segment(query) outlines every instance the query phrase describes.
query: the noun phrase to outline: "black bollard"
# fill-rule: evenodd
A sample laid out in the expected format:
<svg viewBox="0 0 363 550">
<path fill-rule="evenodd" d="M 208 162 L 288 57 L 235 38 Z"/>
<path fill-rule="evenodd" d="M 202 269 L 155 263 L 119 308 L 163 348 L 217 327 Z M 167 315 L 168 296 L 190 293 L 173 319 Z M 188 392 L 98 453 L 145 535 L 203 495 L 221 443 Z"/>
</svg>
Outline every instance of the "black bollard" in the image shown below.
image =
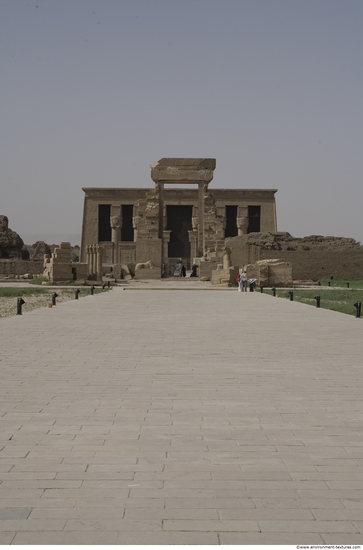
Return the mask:
<svg viewBox="0 0 363 550">
<path fill-rule="evenodd" d="M 75 289 L 75 299 L 79 299 L 78 298 L 80 291 L 79 289 Z"/>
<path fill-rule="evenodd" d="M 91 289 L 91 295 L 95 294 L 94 293 L 94 290 L 95 288 L 92 284 L 90 291 Z"/>
<path fill-rule="evenodd" d="M 272 293 L 275 298 L 276 295 L 276 289 L 274 286 L 272 289 Z"/>
<path fill-rule="evenodd" d="M 56 299 L 58 296 L 59 295 L 55 292 L 53 292 L 52 295 L 52 305 L 55 306 L 56 304 Z"/>
<path fill-rule="evenodd" d="M 110 281 L 108 281 L 108 288 L 110 288 Z"/>
<path fill-rule="evenodd" d="M 293 301 L 293 291 L 291 290 L 289 292 L 288 290 L 288 294 L 290 295 L 290 301 Z"/>
<path fill-rule="evenodd" d="M 320 308 L 320 295 L 316 295 L 314 298 L 316 301 L 316 307 L 319 308 Z"/>
<path fill-rule="evenodd" d="M 250 292 L 253 292 L 254 290 L 254 284 L 252 281 L 249 286 L 250 288 Z"/>
<path fill-rule="evenodd" d="M 263 285 L 260 285 L 260 292 L 263 293 Z"/>
<path fill-rule="evenodd" d="M 24 302 L 23 298 L 19 297 L 18 299 L 17 297 L 17 315 L 22 315 L 22 305 L 25 304 L 25 300 Z"/>
<path fill-rule="evenodd" d="M 351 283 L 347 282 L 346 281 L 347 288 L 349 288 L 349 284 Z"/>
<path fill-rule="evenodd" d="M 331 282 L 329 280 L 328 282 L 328 286 L 330 287 L 331 286 Z"/>
<path fill-rule="evenodd" d="M 318 282 L 318 286 L 321 286 L 321 282 L 319 280 Z"/>
<path fill-rule="evenodd" d="M 104 282 L 102 285 L 102 289 L 104 290 L 106 285 Z"/>
<path fill-rule="evenodd" d="M 354 307 L 356 308 L 356 318 L 360 318 L 361 314 L 361 301 L 358 301 L 354 303 Z"/>
</svg>

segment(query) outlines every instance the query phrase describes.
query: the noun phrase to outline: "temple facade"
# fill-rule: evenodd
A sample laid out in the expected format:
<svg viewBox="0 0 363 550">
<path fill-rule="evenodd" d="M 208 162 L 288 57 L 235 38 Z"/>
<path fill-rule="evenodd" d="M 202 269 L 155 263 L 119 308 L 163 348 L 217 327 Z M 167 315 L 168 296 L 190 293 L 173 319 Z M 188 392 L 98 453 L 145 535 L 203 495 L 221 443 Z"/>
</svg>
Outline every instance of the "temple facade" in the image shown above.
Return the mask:
<svg viewBox="0 0 363 550">
<path fill-rule="evenodd" d="M 159 270 L 156 276 L 162 276 L 167 272 L 169 263 L 181 259 L 188 269 L 196 258 L 221 254 L 225 239 L 254 232 L 277 232 L 275 194 L 277 189 L 214 189 L 209 187 L 215 167 L 215 159 L 163 159 L 151 165 L 151 177 L 155 185 L 151 188 L 82 188 L 85 193 L 80 262 L 87 262 L 87 252 L 90 246 L 98 245 L 102 251 L 102 264 L 110 266 L 127 265 L 132 263 L 149 262 Z M 178 188 L 177 184 L 190 184 L 190 188 Z"/>
</svg>

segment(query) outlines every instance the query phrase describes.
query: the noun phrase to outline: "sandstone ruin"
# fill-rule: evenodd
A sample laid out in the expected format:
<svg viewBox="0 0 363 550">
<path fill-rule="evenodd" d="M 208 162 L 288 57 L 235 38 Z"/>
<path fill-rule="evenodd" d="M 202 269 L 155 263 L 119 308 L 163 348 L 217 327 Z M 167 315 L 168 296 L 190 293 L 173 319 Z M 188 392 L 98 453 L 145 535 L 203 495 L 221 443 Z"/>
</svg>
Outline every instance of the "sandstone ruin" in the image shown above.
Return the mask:
<svg viewBox="0 0 363 550">
<path fill-rule="evenodd" d="M 71 247 L 69 243 L 49 246 L 41 241 L 27 248 L 18 234 L 9 229 L 7 216 L 0 216 L 0 276 L 14 276 L 44 273 L 50 281 L 101 281 L 105 277 L 112 280 L 149 279 L 172 276 L 180 260 L 188 270 L 196 263 L 199 278 L 212 280 L 213 284 L 234 284 L 239 270 L 246 266 L 250 278 L 256 278 L 259 284 L 290 285 L 293 280 L 319 280 L 322 276 L 361 277 L 363 270 L 363 247 L 353 239 L 316 236 L 296 238 L 285 232 L 277 232 L 275 189 L 210 189 L 216 165 L 215 158 L 163 158 L 150 165 L 154 188 L 85 188 L 81 248 Z M 188 184 L 190 188 L 179 188 L 178 184 Z"/>
<path fill-rule="evenodd" d="M 85 196 L 80 260 L 86 263 L 87 247 L 98 245 L 102 247 L 102 257 L 103 273 L 117 274 L 122 266 L 128 266 L 137 278 L 159 278 L 170 274 L 180 259 L 189 270 L 195 260 L 199 264 L 199 276 L 210 278 L 213 270 L 222 263 L 225 238 L 247 234 L 252 231 L 276 231 L 276 220 L 275 189 L 209 189 L 216 165 L 215 159 L 203 158 L 164 158 L 151 165 L 151 178 L 154 183 L 153 189 L 109 188 L 84 188 Z M 191 189 L 178 189 L 177 184 L 190 184 Z M 149 268 L 139 266 L 150 261 Z"/>
</svg>

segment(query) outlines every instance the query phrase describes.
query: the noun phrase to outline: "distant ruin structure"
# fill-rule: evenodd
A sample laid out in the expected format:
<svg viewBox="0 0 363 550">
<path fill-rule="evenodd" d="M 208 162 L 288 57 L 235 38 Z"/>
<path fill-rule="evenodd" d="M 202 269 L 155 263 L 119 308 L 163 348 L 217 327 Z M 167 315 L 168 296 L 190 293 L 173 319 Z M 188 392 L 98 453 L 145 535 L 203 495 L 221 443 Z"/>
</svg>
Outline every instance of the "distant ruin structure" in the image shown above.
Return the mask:
<svg viewBox="0 0 363 550">
<path fill-rule="evenodd" d="M 164 158 L 151 165 L 151 178 L 154 183 L 154 188 L 82 188 L 85 193 L 80 261 L 87 264 L 87 247 L 98 245 L 102 248 L 102 262 L 104 273 L 119 273 L 123 266 L 148 264 L 147 268 L 138 268 L 134 274 L 139 278 L 167 276 L 180 258 L 188 270 L 197 259 L 201 275 L 211 276 L 211 272 L 219 264 L 223 264 L 223 251 L 226 238 L 262 231 L 273 232 L 277 230 L 275 197 L 276 189 L 212 189 L 208 187 L 213 178 L 217 160 L 210 158 Z M 178 184 L 188 184 L 191 188 L 178 188 Z"/>
<path fill-rule="evenodd" d="M 16 232 L 11 230 L 8 223 L 8 217 L 4 215 L 0 215 L 0 259 L 20 259 L 25 260 L 29 259 L 29 253 L 24 246 L 24 243 L 20 236 Z"/>
</svg>

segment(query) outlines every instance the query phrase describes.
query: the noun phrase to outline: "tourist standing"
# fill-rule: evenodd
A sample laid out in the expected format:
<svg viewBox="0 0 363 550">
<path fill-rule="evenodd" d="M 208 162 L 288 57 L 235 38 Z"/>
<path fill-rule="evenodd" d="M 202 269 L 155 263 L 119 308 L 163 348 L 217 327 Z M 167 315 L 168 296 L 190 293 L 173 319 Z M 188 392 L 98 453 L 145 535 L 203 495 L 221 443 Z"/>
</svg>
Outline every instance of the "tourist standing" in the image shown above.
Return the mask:
<svg viewBox="0 0 363 550">
<path fill-rule="evenodd" d="M 247 292 L 247 275 L 245 269 L 243 269 L 243 271 L 240 277 L 241 281 L 242 288 L 242 292 Z"/>
<path fill-rule="evenodd" d="M 242 290 L 242 285 L 241 274 L 238 274 L 237 280 L 238 286 L 238 291 L 241 292 Z"/>
</svg>

